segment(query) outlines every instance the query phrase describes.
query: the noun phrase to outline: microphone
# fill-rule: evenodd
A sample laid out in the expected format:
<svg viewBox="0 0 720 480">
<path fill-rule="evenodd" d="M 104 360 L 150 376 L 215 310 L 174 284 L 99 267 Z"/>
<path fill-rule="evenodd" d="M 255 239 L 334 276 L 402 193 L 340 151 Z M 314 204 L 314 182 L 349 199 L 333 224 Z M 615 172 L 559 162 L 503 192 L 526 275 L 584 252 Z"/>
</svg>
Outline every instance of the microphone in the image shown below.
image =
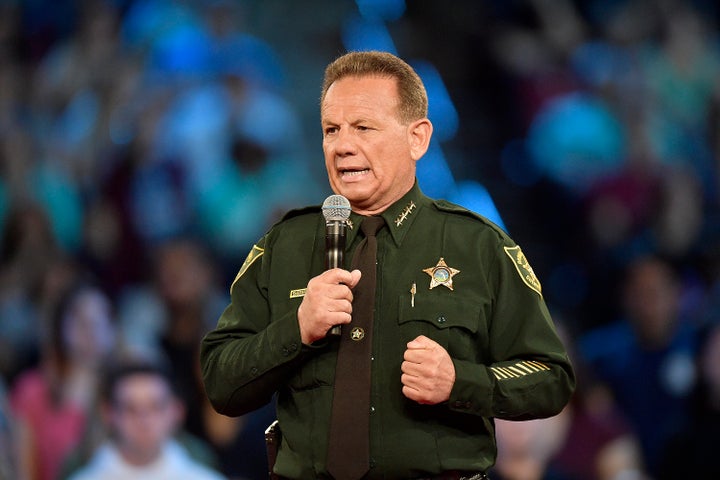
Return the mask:
<svg viewBox="0 0 720 480">
<path fill-rule="evenodd" d="M 348 199 L 341 195 L 330 195 L 324 202 L 322 206 L 322 212 L 326 222 L 326 234 L 325 238 L 326 250 L 325 265 L 327 270 L 334 268 L 341 268 L 343 263 L 343 259 L 346 242 L 346 237 L 347 221 L 350 215 L 351 207 Z M 341 325 L 334 325 L 329 332 L 332 335 L 341 335 Z"/>
</svg>

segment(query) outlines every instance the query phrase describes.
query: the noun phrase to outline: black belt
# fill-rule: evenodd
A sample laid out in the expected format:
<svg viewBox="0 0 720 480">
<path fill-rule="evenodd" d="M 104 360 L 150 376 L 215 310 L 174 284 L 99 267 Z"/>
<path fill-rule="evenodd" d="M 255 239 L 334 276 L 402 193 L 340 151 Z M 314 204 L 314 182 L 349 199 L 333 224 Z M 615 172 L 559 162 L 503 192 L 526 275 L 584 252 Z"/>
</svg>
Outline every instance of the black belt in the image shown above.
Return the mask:
<svg viewBox="0 0 720 480">
<path fill-rule="evenodd" d="M 454 470 L 452 471 L 448 471 L 429 477 L 423 477 L 417 480 L 489 480 L 486 474 L 482 472 L 476 472 L 460 471 Z"/>
<path fill-rule="evenodd" d="M 431 477 L 422 477 L 416 480 L 489 480 L 489 478 L 484 472 L 477 472 L 457 471 L 453 470 L 440 473 Z M 284 477 L 276 476 L 272 477 L 277 480 L 291 480 Z"/>
</svg>

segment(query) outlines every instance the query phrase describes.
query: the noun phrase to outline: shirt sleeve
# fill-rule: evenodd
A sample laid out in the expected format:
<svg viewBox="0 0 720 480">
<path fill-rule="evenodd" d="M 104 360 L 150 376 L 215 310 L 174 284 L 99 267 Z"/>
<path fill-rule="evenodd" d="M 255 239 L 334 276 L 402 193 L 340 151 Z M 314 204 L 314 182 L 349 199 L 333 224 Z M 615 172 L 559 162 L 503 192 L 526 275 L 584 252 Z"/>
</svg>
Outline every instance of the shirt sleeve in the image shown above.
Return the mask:
<svg viewBox="0 0 720 480">
<path fill-rule="evenodd" d="M 268 237 L 264 236 L 251 250 L 231 286 L 231 301 L 219 319 L 217 326 L 205 336 L 201 344 L 200 360 L 205 388 L 209 399 L 218 412 L 231 416 L 241 415 L 267 404 L 278 389 L 301 364 L 304 350 L 301 340 L 296 311 L 288 311 L 276 318 L 271 318 L 270 302 L 267 285 L 267 262 L 270 252 L 266 245 Z"/>
<path fill-rule="evenodd" d="M 489 361 L 484 364 L 454 359 L 456 379 L 449 401 L 449 408 L 479 415 L 510 420 L 523 420 L 553 416 L 561 411 L 569 400 L 575 386 L 575 376 L 565 348 L 557 332 L 542 296 L 541 285 L 519 246 L 508 240 L 497 245 L 489 262 L 487 281 L 494 286 L 494 306 L 491 320 L 488 325 L 489 351 L 485 357 Z"/>
</svg>

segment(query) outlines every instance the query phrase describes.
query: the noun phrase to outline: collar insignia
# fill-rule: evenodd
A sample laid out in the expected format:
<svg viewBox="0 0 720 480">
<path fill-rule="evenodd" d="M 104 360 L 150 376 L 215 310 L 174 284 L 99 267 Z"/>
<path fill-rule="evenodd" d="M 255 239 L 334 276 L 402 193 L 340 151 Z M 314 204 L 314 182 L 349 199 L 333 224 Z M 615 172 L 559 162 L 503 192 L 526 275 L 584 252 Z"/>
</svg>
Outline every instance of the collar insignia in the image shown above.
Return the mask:
<svg viewBox="0 0 720 480">
<path fill-rule="evenodd" d="M 453 284 L 452 277 L 461 272 L 458 270 L 448 266 L 441 256 L 436 266 L 423 269 L 423 272 L 427 273 L 431 278 L 430 286 L 429 289 L 432 289 L 439 285 L 443 285 L 453 291 Z"/>
<path fill-rule="evenodd" d="M 412 212 L 416 207 L 416 206 L 412 200 L 410 202 L 397 217 L 395 220 L 396 227 L 400 227 L 404 221 Z"/>
<path fill-rule="evenodd" d="M 349 229 L 352 230 L 354 229 L 354 224 L 350 218 L 349 217 L 346 221 L 346 223 Z"/>
</svg>

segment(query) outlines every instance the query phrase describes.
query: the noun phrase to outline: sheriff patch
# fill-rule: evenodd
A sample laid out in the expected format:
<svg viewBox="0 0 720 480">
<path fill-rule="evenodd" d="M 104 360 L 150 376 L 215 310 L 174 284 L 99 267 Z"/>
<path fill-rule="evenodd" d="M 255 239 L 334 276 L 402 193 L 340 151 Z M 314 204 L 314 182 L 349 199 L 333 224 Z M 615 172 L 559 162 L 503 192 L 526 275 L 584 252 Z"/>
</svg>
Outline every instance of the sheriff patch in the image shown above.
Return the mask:
<svg viewBox="0 0 720 480">
<path fill-rule="evenodd" d="M 243 275 L 254 262 L 264 254 L 264 249 L 255 245 L 254 245 L 246 258 L 234 280 L 233 284 Z"/>
<path fill-rule="evenodd" d="M 529 288 L 536 292 L 542 297 L 541 285 L 528 261 L 518 245 L 513 247 L 504 247 L 505 253 L 509 256 L 522 280 Z"/>
</svg>

